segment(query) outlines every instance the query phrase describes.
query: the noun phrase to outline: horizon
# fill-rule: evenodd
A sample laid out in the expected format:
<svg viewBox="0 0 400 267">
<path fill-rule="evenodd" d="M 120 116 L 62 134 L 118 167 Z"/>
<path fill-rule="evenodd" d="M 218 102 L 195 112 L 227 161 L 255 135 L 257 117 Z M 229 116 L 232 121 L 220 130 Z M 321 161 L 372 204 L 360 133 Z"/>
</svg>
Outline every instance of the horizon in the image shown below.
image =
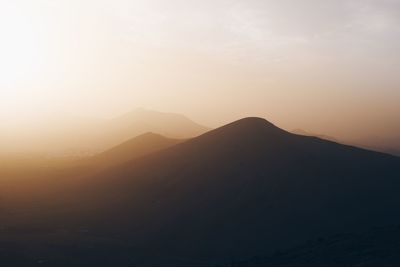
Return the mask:
<svg viewBox="0 0 400 267">
<path fill-rule="evenodd" d="M 7 156 L 14 157 L 19 155 L 25 157 L 36 157 L 40 155 L 47 157 L 90 157 L 99 153 L 110 149 L 142 135 L 146 133 L 153 133 L 165 137 L 183 139 L 189 139 L 210 131 L 244 119 L 257 118 L 273 124 L 274 126 L 294 134 L 308 136 L 314 136 L 326 140 L 369 150 L 400 156 L 400 146 L 390 144 L 385 142 L 375 143 L 370 140 L 337 138 L 337 136 L 330 135 L 325 132 L 314 132 L 306 128 L 286 128 L 267 118 L 258 116 L 250 116 L 240 117 L 234 120 L 225 122 L 223 124 L 213 127 L 199 123 L 186 115 L 174 112 L 166 112 L 141 107 L 110 117 L 97 117 L 93 116 L 89 117 L 80 117 L 65 113 L 61 117 L 60 114 L 33 119 L 30 126 L 19 128 L 26 130 L 19 133 L 18 128 L 8 131 L 3 130 L 0 136 L 0 143 L 3 149 L 2 156 Z M 105 145 L 101 142 L 93 147 L 84 143 L 88 136 L 96 137 L 93 131 L 103 130 L 109 122 L 121 120 L 134 125 L 144 122 L 151 123 L 155 119 L 152 123 L 159 130 L 146 130 L 146 127 L 138 132 L 131 133 L 125 132 L 125 138 L 117 137 L 115 142 L 110 145 Z M 181 130 L 175 129 L 175 133 L 171 134 L 166 133 L 159 127 L 163 124 L 170 122 L 177 124 L 180 119 L 184 119 L 193 127 L 201 127 L 205 130 L 199 130 L 196 134 L 192 133 L 185 133 Z M 81 145 L 69 146 L 70 138 L 79 138 L 79 134 L 83 134 L 85 130 L 89 136 L 81 135 L 83 141 Z M 59 142 L 66 142 L 68 146 L 62 147 Z M 176 125 L 172 128 L 181 126 Z"/>
</svg>

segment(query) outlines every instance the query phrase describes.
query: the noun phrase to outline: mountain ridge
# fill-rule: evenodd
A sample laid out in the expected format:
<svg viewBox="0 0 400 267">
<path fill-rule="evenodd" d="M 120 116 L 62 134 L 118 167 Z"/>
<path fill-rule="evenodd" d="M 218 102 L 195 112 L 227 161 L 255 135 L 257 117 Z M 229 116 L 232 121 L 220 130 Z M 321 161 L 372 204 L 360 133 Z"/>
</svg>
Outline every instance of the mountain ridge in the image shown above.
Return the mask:
<svg viewBox="0 0 400 267">
<path fill-rule="evenodd" d="M 393 156 L 339 144 L 314 137 L 301 136 L 290 133 L 261 118 L 244 118 L 186 141 L 136 159 L 132 159 L 80 180 L 77 186 L 66 191 L 65 186 L 59 201 L 52 198 L 51 207 L 43 222 L 35 221 L 35 225 L 45 225 L 56 233 L 62 229 L 80 233 L 82 240 L 104 236 L 155 257 L 147 257 L 141 266 L 162 267 L 227 265 L 234 260 L 249 259 L 259 255 L 266 255 L 281 248 L 293 247 L 310 239 L 348 232 L 353 233 L 376 226 L 395 225 L 400 223 L 400 195 L 400 159 Z M 121 260 L 119 250 L 115 249 L 109 257 Z M 131 260 L 132 252 L 130 248 L 123 256 Z M 85 249 L 89 251 L 97 251 L 93 248 Z"/>
</svg>

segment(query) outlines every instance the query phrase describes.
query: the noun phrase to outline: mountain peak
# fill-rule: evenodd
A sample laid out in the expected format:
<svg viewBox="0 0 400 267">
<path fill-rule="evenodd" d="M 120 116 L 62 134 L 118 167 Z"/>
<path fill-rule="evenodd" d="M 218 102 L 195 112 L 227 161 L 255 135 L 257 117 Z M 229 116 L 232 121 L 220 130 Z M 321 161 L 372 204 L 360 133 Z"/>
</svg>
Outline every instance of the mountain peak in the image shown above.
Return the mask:
<svg viewBox="0 0 400 267">
<path fill-rule="evenodd" d="M 203 135 L 187 142 L 186 145 L 195 144 L 202 147 L 212 147 L 216 150 L 224 151 L 226 147 L 247 147 L 257 149 L 261 146 L 265 145 L 269 146 L 269 144 L 278 142 L 278 140 L 286 139 L 291 136 L 291 134 L 279 128 L 270 122 L 262 118 L 254 117 L 248 117 L 236 121 L 214 130 L 210 131 Z"/>
<path fill-rule="evenodd" d="M 287 132 L 279 128 L 272 123 L 263 118 L 255 117 L 247 117 L 242 119 L 241 119 L 231 123 L 216 130 L 216 132 L 223 132 L 227 133 L 229 132 L 233 134 L 235 133 L 238 134 L 262 135 L 281 134 Z"/>
<path fill-rule="evenodd" d="M 119 137 L 119 139 L 127 139 L 133 136 L 137 136 L 144 133 L 149 132 L 160 134 L 166 137 L 182 139 L 198 136 L 208 131 L 210 129 L 195 122 L 183 115 L 175 113 L 168 113 L 151 110 L 140 108 L 115 118 L 111 122 L 115 130 L 116 129 L 122 133 L 129 133 L 123 135 L 123 138 Z"/>
<path fill-rule="evenodd" d="M 278 128 L 278 127 L 274 125 L 274 124 L 263 118 L 257 117 L 248 117 L 241 119 L 230 124 L 233 125 L 233 124 L 238 126 L 240 125 L 242 126 L 253 127 L 267 127 Z"/>
</svg>

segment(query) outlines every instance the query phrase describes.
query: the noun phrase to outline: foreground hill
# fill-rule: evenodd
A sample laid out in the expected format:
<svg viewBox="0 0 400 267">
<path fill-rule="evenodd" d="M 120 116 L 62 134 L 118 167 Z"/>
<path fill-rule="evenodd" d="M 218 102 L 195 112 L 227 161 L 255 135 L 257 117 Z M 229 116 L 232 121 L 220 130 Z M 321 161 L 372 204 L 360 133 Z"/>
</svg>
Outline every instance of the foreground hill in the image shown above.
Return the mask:
<svg viewBox="0 0 400 267">
<path fill-rule="evenodd" d="M 27 261 L 37 258 L 49 259 L 48 266 L 110 266 L 110 261 L 122 266 L 159 266 L 202 266 L 229 265 L 233 260 L 249 259 L 258 255 L 265 255 L 278 249 L 291 247 L 311 239 L 342 233 L 354 233 L 376 226 L 382 226 L 400 223 L 400 158 L 343 145 L 313 137 L 295 135 L 287 132 L 262 119 L 256 118 L 246 118 L 187 141 L 109 169 L 97 175 L 84 179 L 79 185 L 54 198 L 51 210 L 34 223 L 26 221 L 23 229 L 36 225 L 40 230 L 36 230 L 32 243 L 19 245 L 25 247 L 42 248 Z M 7 242 L 20 244 L 17 238 L 10 236 Z M 27 242 L 25 233 L 20 238 Z M 59 247 L 55 253 L 53 247 Z"/>
</svg>

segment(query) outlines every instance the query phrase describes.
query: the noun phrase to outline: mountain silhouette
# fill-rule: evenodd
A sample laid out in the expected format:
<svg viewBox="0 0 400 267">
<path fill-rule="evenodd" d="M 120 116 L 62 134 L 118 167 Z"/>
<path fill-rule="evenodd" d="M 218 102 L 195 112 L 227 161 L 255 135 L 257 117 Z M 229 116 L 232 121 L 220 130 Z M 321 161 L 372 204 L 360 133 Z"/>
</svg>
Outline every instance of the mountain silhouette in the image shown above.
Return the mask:
<svg viewBox="0 0 400 267">
<path fill-rule="evenodd" d="M 124 163 L 147 155 L 167 148 L 182 142 L 185 140 L 174 139 L 165 137 L 161 135 L 149 132 L 138 136 L 119 145 L 111 149 L 101 153 L 89 159 L 90 164 L 99 166 L 103 167 L 107 167 Z"/>
<path fill-rule="evenodd" d="M 309 136 L 314 136 L 319 138 L 322 139 L 330 141 L 339 143 L 339 141 L 335 138 L 331 136 L 322 134 L 317 134 L 311 133 L 301 129 L 296 129 L 292 131 L 291 132 L 298 135 Z"/>
<path fill-rule="evenodd" d="M 50 259 L 49 266 L 109 266 L 113 261 L 119 266 L 227 266 L 233 261 L 250 259 L 312 240 L 341 233 L 354 233 L 377 226 L 400 224 L 400 159 L 397 157 L 344 145 L 314 137 L 296 135 L 283 130 L 261 118 L 245 118 L 186 141 L 140 157 L 125 161 L 132 146 L 128 143 L 111 151 L 122 151 L 124 162 L 80 181 L 77 186 L 61 187 L 57 196 L 45 201 L 49 207 L 29 199 L 38 211 L 33 220 L 24 219 L 22 223 L 24 231 L 18 238 L 10 238 L 15 242 L 22 242 L 29 225 L 40 229 L 38 238 L 32 240 L 29 247 L 40 248 L 36 257 Z M 64 248 L 64 254 L 54 254 L 54 246 Z M 161 140 L 159 136 L 146 135 L 141 138 Z M 71 246 L 71 235 L 81 246 Z"/>
<path fill-rule="evenodd" d="M 246 118 L 146 157 L 115 168 L 93 178 L 90 187 L 95 205 L 103 208 L 90 216 L 96 223 L 89 224 L 95 231 L 112 233 L 118 235 L 122 233 L 139 246 L 150 247 L 154 250 L 192 260 L 227 261 L 237 257 L 248 257 L 283 247 L 287 247 L 311 238 L 349 231 L 357 231 L 369 227 L 399 222 L 400 161 L 397 157 L 343 145 L 313 137 L 301 136 L 289 133 L 260 118 Z M 104 225 L 98 221 L 108 221 Z"/>
</svg>

